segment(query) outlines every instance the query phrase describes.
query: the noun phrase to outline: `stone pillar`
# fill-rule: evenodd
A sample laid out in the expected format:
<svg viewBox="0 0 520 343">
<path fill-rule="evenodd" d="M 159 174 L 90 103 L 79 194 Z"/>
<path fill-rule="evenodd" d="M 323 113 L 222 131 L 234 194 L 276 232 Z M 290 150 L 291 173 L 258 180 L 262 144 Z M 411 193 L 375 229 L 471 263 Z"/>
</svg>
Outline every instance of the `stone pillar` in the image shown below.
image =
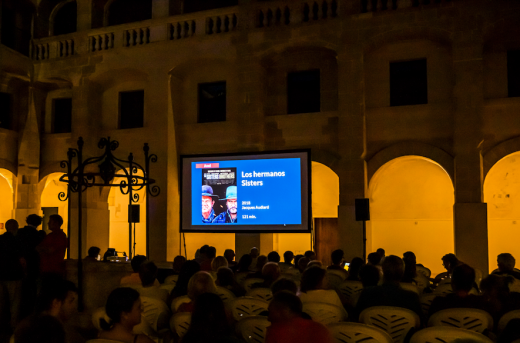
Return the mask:
<svg viewBox="0 0 520 343">
<path fill-rule="evenodd" d="M 92 0 L 77 0 L 77 32 L 91 29 L 92 25 L 92 13 L 93 7 Z"/>
<path fill-rule="evenodd" d="M 453 43 L 454 75 L 454 102 L 455 106 L 454 117 L 455 186 L 454 224 L 455 240 L 455 253 L 459 259 L 472 266 L 481 270 L 485 276 L 488 272 L 488 249 L 486 204 L 483 204 L 483 183 L 481 154 L 479 147 L 482 135 L 481 128 L 483 124 L 483 69 L 481 31 L 473 29 L 479 26 L 475 19 L 458 23 L 459 27 Z"/>
<path fill-rule="evenodd" d="M 249 254 L 251 248 L 256 247 L 260 250 L 261 248 L 261 234 L 255 233 L 235 233 L 235 248 L 236 262 L 245 254 Z"/>
<path fill-rule="evenodd" d="M 363 54 L 361 47 L 354 47 L 337 55 L 339 80 L 349 80 L 349 82 L 342 82 L 338 83 L 339 113 L 339 122 L 338 129 L 339 133 L 338 152 L 342 158 L 337 169 L 340 185 L 340 204 L 338 210 L 338 223 L 340 235 L 339 247 L 345 251 L 345 259 L 349 260 L 354 257 L 361 257 L 363 252 L 363 229 L 362 222 L 355 222 L 355 198 L 365 198 L 366 178 L 366 167 L 363 158 L 365 150 L 365 129 L 364 106 L 360 99 L 364 98 Z"/>
</svg>

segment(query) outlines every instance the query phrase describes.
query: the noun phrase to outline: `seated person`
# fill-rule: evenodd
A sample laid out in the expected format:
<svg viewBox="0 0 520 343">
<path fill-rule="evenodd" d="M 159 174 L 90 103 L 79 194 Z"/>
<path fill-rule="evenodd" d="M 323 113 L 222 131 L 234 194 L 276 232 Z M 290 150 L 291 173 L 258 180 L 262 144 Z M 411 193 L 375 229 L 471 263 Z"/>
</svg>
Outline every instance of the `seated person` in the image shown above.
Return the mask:
<svg viewBox="0 0 520 343">
<path fill-rule="evenodd" d="M 141 296 L 148 297 L 161 300 L 166 303 L 168 303 L 169 297 L 168 291 L 164 289 L 160 288 L 160 286 L 156 285 L 158 269 L 154 262 L 150 261 L 142 263 L 139 269 L 139 275 L 141 282 L 141 287 L 137 289 Z"/>
<path fill-rule="evenodd" d="M 417 277 L 416 264 L 416 257 L 414 253 L 410 251 L 403 253 L 403 261 L 405 264 L 405 268 L 403 277 L 400 282 L 416 284 L 417 283 L 414 279 Z"/>
<path fill-rule="evenodd" d="M 316 253 L 314 251 L 310 250 L 304 253 L 304 256 L 310 261 L 316 260 Z"/>
<path fill-rule="evenodd" d="M 231 268 L 234 272 L 236 268 L 238 262 L 234 261 L 235 257 L 235 252 L 231 249 L 226 249 L 223 256 L 225 257 L 228 263 L 229 268 Z"/>
<path fill-rule="evenodd" d="M 514 268 L 515 266 L 516 261 L 514 257 L 510 254 L 508 253 L 502 253 L 497 256 L 497 262 L 498 270 L 492 272 L 492 274 L 499 275 L 509 275 L 513 277 L 518 280 L 520 280 L 520 272 Z"/>
<path fill-rule="evenodd" d="M 216 273 L 220 267 L 228 267 L 228 263 L 224 256 L 219 256 L 215 258 L 214 258 L 212 262 L 211 263 L 211 268 L 212 272 Z"/>
<path fill-rule="evenodd" d="M 317 342 L 324 343 L 332 343 L 333 340 L 327 328 L 321 324 L 311 320 L 302 318 L 302 303 L 296 295 L 286 291 L 282 291 L 275 294 L 269 305 L 269 311 L 268 320 L 272 323 L 267 329 L 265 343 L 313 343 Z"/>
<path fill-rule="evenodd" d="M 236 282 L 233 272 L 230 268 L 226 267 L 220 267 L 217 272 L 217 278 L 215 282 L 217 286 L 223 287 L 231 291 L 236 297 L 240 297 L 245 295 L 246 291 L 241 285 Z"/>
<path fill-rule="evenodd" d="M 442 263 L 446 271 L 437 275 L 434 279 L 430 279 L 430 281 L 434 282 L 436 284 L 440 283 L 442 280 L 451 278 L 454 268 L 461 264 L 462 264 L 455 255 L 450 253 L 445 255 L 440 259 L 442 259 Z"/>
<path fill-rule="evenodd" d="M 364 265 L 359 272 L 359 276 L 363 285 L 363 288 L 372 287 L 374 287 L 378 285 L 380 280 L 380 273 L 378 268 L 372 265 Z"/>
<path fill-rule="evenodd" d="M 292 263 L 292 262 L 294 258 L 294 253 L 291 251 L 285 251 L 283 255 L 284 262 L 280 262 L 279 264 L 282 273 L 286 271 L 295 267 Z"/>
<path fill-rule="evenodd" d="M 358 257 L 354 257 L 351 261 L 349 265 L 349 269 L 348 271 L 349 275 L 346 280 L 356 281 L 360 281 L 359 273 L 361 269 L 365 264 L 363 260 L 364 259 L 362 259 Z"/>
<path fill-rule="evenodd" d="M 308 265 L 310 261 L 307 257 L 304 256 L 299 259 L 298 260 L 297 267 L 298 265 L 298 270 L 303 274 Z"/>
<path fill-rule="evenodd" d="M 247 279 L 252 278 L 262 278 L 262 271 L 263 267 L 268 261 L 267 262 L 267 258 L 265 255 L 261 255 L 257 257 L 256 262 L 256 267 L 255 269 L 256 271 L 249 273 L 246 277 Z"/>
<path fill-rule="evenodd" d="M 100 248 L 95 246 L 91 246 L 88 251 L 88 256 L 83 260 L 88 261 L 96 262 L 100 261 L 98 259 L 100 252 Z"/>
<path fill-rule="evenodd" d="M 200 251 L 201 253 L 201 260 L 200 265 L 201 271 L 205 271 L 210 272 L 212 271 L 212 264 L 213 260 L 216 256 L 216 248 L 212 246 L 208 246 L 204 249 L 202 247 Z"/>
<path fill-rule="evenodd" d="M 146 261 L 147 261 L 147 257 L 142 255 L 137 255 L 131 260 L 131 264 L 133 271 L 134 272 L 130 275 L 122 278 L 120 282 L 121 287 L 122 286 L 126 286 L 130 287 L 135 286 L 139 287 L 141 284 L 141 280 L 139 276 L 139 271 L 140 265 Z M 154 283 L 158 286 L 161 284 L 157 281 Z"/>
<path fill-rule="evenodd" d="M 262 277 L 264 281 L 260 283 L 256 283 L 251 286 L 251 288 L 270 288 L 273 282 L 277 280 L 281 275 L 280 268 L 277 263 L 273 262 L 268 262 L 263 266 L 262 271 Z"/>
<path fill-rule="evenodd" d="M 273 295 L 281 291 L 287 291 L 296 295 L 298 291 L 298 287 L 294 280 L 282 277 L 275 281 L 271 286 L 271 290 L 273 294 Z"/>
<path fill-rule="evenodd" d="M 250 254 L 244 254 L 240 259 L 234 271 L 236 272 L 234 273 L 242 273 L 249 272 L 252 270 L 250 269 L 252 262 L 252 258 Z"/>
<path fill-rule="evenodd" d="M 173 261 L 172 268 L 173 271 L 171 275 L 179 275 L 182 268 L 182 267 L 186 261 L 186 259 L 184 256 L 180 255 L 179 255 L 175 257 Z"/>
<path fill-rule="evenodd" d="M 465 264 L 463 264 L 454 268 L 451 280 L 451 285 L 453 292 L 443 297 L 441 296 L 436 297 L 432 302 L 429 311 L 429 316 L 441 310 L 453 308 L 472 308 L 486 310 L 483 297 L 481 296 L 470 294 L 469 293 L 473 286 L 475 279 L 475 272 L 473 268 Z"/>
<path fill-rule="evenodd" d="M 482 296 L 486 306 L 484 309 L 492 315 L 496 326 L 502 315 L 503 315 L 507 312 L 520 309 L 520 293 L 514 292 L 510 292 L 509 288 L 514 279 L 513 277 L 508 275 L 502 276 L 491 274 L 482 280 L 481 284 Z"/>
<path fill-rule="evenodd" d="M 188 284 L 192 276 L 199 271 L 200 271 L 200 267 L 199 263 L 195 260 L 189 260 L 184 263 L 182 267 L 176 284 L 174 288 L 171 293 L 171 299 L 182 296 L 187 295 L 188 288 Z"/>
<path fill-rule="evenodd" d="M 345 276 L 343 277 L 348 277 L 348 273 L 344 268 L 345 263 L 344 258 L 344 254 L 343 250 L 339 249 L 337 249 L 331 253 L 331 257 L 332 263 L 331 265 L 327 267 L 327 270 L 338 270 L 343 272 Z"/>
<path fill-rule="evenodd" d="M 209 273 L 204 271 L 199 271 L 193 275 L 189 281 L 188 286 L 188 292 L 187 294 L 191 301 L 188 303 L 184 303 L 179 306 L 177 312 L 193 312 L 195 302 L 200 295 L 206 293 L 216 293 L 216 287 L 215 283 L 213 279 Z"/>
<path fill-rule="evenodd" d="M 17 327 L 14 333 L 14 342 L 19 343 L 32 343 L 36 342 L 43 343 L 67 343 L 66 334 L 61 322 L 56 318 L 50 315 L 31 315 L 22 321 Z"/>
<path fill-rule="evenodd" d="M 364 288 L 359 297 L 355 310 L 356 317 L 365 309 L 374 306 L 392 306 L 406 308 L 415 312 L 424 324 L 423 315 L 418 294 L 411 291 L 404 290 L 400 287 L 399 283 L 404 273 L 404 264 L 401 258 L 395 255 L 391 255 L 386 257 L 382 265 L 384 280 L 381 286 Z"/>
<path fill-rule="evenodd" d="M 279 263 L 281 259 L 279 253 L 275 251 L 271 251 L 267 256 L 268 262 L 272 262 Z"/>
<path fill-rule="evenodd" d="M 105 308 L 106 313 L 109 319 L 108 323 L 105 319 L 100 319 L 100 325 L 103 330 L 99 333 L 98 338 L 103 339 L 129 343 L 153 343 L 154 341 L 144 334 L 134 335 L 132 329 L 141 322 L 141 318 L 142 306 L 139 294 L 136 290 L 126 287 L 121 288 L 116 288 L 109 296 Z"/>
</svg>

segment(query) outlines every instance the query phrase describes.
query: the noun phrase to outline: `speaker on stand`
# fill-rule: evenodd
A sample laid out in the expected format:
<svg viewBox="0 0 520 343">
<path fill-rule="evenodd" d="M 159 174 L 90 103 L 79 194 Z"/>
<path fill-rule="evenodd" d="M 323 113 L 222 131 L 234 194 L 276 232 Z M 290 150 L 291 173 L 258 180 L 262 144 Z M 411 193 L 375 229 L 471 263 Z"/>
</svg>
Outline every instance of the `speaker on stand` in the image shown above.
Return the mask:
<svg viewBox="0 0 520 343">
<path fill-rule="evenodd" d="M 363 259 L 366 264 L 366 221 L 370 220 L 369 198 L 363 198 L 361 199 L 355 199 L 355 221 L 363 221 Z"/>
<path fill-rule="evenodd" d="M 135 240 L 136 234 L 136 228 L 135 224 L 140 222 L 140 205 L 136 204 L 138 205 L 129 205 L 128 212 L 128 222 L 134 224 L 133 229 L 133 252 L 132 256 L 136 257 L 135 256 L 136 238 Z"/>
</svg>

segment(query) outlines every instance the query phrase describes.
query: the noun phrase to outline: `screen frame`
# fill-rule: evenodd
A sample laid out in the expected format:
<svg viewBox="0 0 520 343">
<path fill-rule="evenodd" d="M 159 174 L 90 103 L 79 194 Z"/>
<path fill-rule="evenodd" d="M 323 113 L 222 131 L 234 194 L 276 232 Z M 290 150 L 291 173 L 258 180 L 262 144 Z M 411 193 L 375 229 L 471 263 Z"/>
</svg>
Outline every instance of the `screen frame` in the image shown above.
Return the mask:
<svg viewBox="0 0 520 343">
<path fill-rule="evenodd" d="M 180 155 L 179 172 L 179 192 L 180 196 L 179 211 L 179 233 L 233 233 L 246 234 L 269 233 L 312 233 L 312 181 L 311 168 L 312 164 L 311 155 L 311 149 L 294 149 L 290 150 L 257 151 L 226 153 Z M 224 229 L 223 226 L 207 226 L 201 225 L 202 229 L 191 229 L 195 225 L 190 225 L 190 230 L 183 227 L 184 182 L 184 163 L 191 163 L 186 159 L 204 159 L 208 160 L 226 157 L 231 157 L 244 156 L 243 160 L 248 160 L 247 156 L 293 154 L 293 153 L 306 154 L 307 160 L 306 165 L 302 165 L 302 168 L 307 167 L 307 217 L 304 216 L 304 212 L 302 207 L 302 227 L 307 227 L 307 229 L 284 229 L 281 224 L 275 229 L 268 229 L 265 227 L 276 226 L 266 224 L 250 225 L 255 228 L 249 230 L 231 229 L 227 227 L 237 227 L 226 225 Z M 304 185 L 304 180 L 302 180 L 302 188 Z M 306 203 L 302 200 L 302 204 Z M 305 219 L 308 222 L 304 223 Z"/>
</svg>

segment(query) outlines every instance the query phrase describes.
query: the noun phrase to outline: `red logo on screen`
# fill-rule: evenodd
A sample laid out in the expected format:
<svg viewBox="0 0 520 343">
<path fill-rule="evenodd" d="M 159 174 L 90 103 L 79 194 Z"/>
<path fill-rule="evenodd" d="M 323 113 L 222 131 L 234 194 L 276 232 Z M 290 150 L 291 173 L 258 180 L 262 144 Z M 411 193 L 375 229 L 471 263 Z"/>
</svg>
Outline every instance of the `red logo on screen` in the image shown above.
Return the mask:
<svg viewBox="0 0 520 343">
<path fill-rule="evenodd" d="M 219 163 L 204 163 L 200 164 L 196 164 L 196 169 L 207 168 L 219 168 Z"/>
</svg>

